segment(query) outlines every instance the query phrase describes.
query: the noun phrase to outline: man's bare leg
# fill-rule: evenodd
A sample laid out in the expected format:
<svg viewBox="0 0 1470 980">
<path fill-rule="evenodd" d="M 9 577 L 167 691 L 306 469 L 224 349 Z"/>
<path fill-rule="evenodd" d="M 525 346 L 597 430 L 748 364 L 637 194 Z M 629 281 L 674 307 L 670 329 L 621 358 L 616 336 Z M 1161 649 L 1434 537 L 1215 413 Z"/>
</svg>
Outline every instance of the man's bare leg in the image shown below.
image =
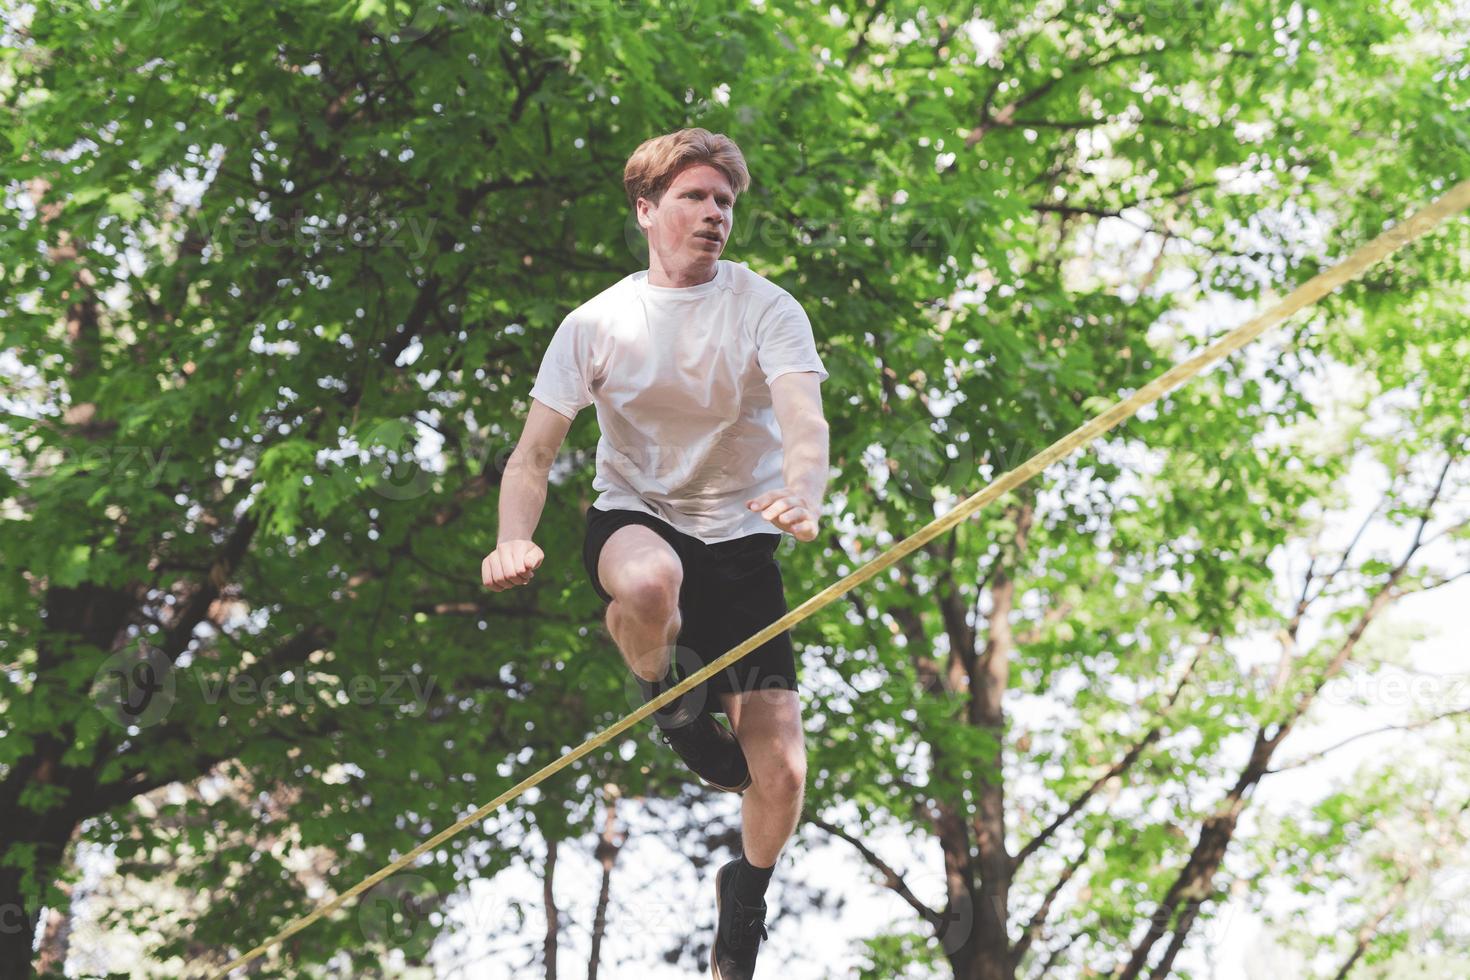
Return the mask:
<svg viewBox="0 0 1470 980">
<path fill-rule="evenodd" d="M 676 607 L 670 620 L 663 613 L 636 609 L 635 603 L 614 599 L 607 608 L 606 617 L 607 627 L 630 670 L 644 680 L 652 680 L 662 676 L 671 663 L 671 649 L 681 629 L 680 615 Z"/>
<path fill-rule="evenodd" d="M 806 756 L 799 695 L 788 689 L 719 694 L 748 762 L 753 781 L 742 797 L 742 839 L 745 856 L 751 865 L 766 868 L 773 866 L 783 847 L 795 831 L 803 807 L 806 770 Z"/>
<path fill-rule="evenodd" d="M 671 650 L 681 629 L 678 599 L 683 577 L 682 563 L 670 545 L 649 527 L 633 524 L 619 528 L 607 540 L 598 559 L 598 576 L 604 588 L 613 598 L 606 611 L 607 628 L 629 668 L 640 678 L 652 681 L 663 676 L 671 661 Z"/>
<path fill-rule="evenodd" d="M 607 614 L 607 627 L 637 681 L 645 703 L 675 686 L 674 658 L 686 673 L 695 666 L 696 652 L 676 645 L 682 624 L 678 603 L 683 577 L 682 561 L 672 547 L 655 532 L 642 524 L 619 527 L 608 539 L 598 559 L 598 578 L 612 599 Z M 705 713 L 708 685 L 701 685 L 681 695 L 652 715 L 663 740 L 705 784 L 734 793 L 744 792 L 752 783 L 747 762 L 733 733 Z"/>
</svg>

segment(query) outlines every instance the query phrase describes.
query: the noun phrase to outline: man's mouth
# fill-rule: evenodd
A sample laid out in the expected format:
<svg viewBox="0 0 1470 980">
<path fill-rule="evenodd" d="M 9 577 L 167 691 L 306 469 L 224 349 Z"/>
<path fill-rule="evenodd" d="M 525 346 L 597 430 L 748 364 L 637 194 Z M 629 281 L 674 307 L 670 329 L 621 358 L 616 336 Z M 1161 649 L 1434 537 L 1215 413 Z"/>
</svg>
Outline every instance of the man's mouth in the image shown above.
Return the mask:
<svg viewBox="0 0 1470 980">
<path fill-rule="evenodd" d="M 700 232 L 695 233 L 695 237 L 712 241 L 718 244 L 721 240 L 720 236 L 707 232 Z"/>
</svg>

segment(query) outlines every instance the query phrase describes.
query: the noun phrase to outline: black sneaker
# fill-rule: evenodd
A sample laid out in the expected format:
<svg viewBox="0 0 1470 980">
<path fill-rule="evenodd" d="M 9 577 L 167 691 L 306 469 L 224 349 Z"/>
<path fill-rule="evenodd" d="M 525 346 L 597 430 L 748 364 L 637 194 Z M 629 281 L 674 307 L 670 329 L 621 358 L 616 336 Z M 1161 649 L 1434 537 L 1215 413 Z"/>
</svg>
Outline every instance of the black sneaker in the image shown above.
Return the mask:
<svg viewBox="0 0 1470 980">
<path fill-rule="evenodd" d="M 672 729 L 657 729 L 660 738 L 678 754 L 692 772 L 705 784 L 715 789 L 740 794 L 752 784 L 747 761 L 737 739 L 731 731 L 709 714 L 703 714 L 692 724 Z"/>
<path fill-rule="evenodd" d="M 744 905 L 735 897 L 733 885 L 734 869 L 739 862 L 738 858 L 721 867 L 716 874 L 717 912 L 715 936 L 710 956 L 711 972 L 715 980 L 752 980 L 760 942 L 768 937 L 764 922 L 766 907 L 764 902 L 751 906 Z"/>
</svg>

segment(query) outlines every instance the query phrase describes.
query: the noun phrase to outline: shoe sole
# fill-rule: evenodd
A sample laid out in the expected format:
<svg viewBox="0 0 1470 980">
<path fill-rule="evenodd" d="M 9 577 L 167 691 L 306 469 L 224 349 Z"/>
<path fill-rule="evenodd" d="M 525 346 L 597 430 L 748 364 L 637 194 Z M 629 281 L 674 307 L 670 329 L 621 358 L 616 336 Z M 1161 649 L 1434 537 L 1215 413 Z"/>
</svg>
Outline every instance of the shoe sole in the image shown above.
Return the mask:
<svg viewBox="0 0 1470 980">
<path fill-rule="evenodd" d="M 699 782 L 708 787 L 719 791 L 741 795 L 753 784 L 753 776 L 748 772 L 744 781 L 736 787 L 727 786 L 714 782 L 692 769 L 688 770 Z M 675 756 L 678 757 L 678 753 L 674 752 Z M 685 763 L 687 769 L 689 764 Z"/>
<path fill-rule="evenodd" d="M 752 785 L 753 778 L 748 775 L 742 784 L 737 787 L 731 787 L 725 786 L 715 783 L 696 773 L 696 777 L 705 785 L 716 790 L 741 795 Z"/>
<path fill-rule="evenodd" d="M 723 980 L 723 976 L 719 968 L 716 953 L 720 936 L 720 925 L 722 921 L 722 878 L 726 868 L 722 866 L 717 872 L 715 882 L 716 891 L 717 913 L 714 941 L 710 951 L 710 964 L 713 980 Z"/>
</svg>

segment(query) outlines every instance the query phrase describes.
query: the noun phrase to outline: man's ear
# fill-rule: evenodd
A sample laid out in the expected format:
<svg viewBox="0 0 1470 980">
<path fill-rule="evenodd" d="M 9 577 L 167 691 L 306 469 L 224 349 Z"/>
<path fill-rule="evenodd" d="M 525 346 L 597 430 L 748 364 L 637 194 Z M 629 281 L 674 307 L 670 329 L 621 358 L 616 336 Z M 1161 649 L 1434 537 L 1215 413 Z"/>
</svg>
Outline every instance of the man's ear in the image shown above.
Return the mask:
<svg viewBox="0 0 1470 980">
<path fill-rule="evenodd" d="M 648 212 L 657 206 L 646 198 L 641 197 L 637 200 L 635 208 L 636 216 L 639 226 L 646 232 L 651 226 L 652 220 Z"/>
</svg>

